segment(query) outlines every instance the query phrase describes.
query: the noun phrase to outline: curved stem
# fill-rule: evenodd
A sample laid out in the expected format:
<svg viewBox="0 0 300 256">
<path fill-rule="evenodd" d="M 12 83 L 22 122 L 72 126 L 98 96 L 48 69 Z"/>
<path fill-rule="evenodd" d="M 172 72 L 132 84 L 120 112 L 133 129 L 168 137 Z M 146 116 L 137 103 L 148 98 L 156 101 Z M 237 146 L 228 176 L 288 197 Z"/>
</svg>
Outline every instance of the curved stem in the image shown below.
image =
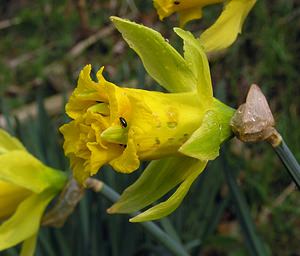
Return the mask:
<svg viewBox="0 0 300 256">
<path fill-rule="evenodd" d="M 281 160 L 284 165 L 292 178 L 296 184 L 298 188 L 299 190 L 300 188 L 300 168 L 299 164 L 293 154 L 290 150 L 286 143 L 285 143 L 283 139 L 282 139 L 281 143 L 273 148 L 278 156 Z"/>
<path fill-rule="evenodd" d="M 152 222 L 150 221 L 148 222 L 144 222 L 138 223 L 158 241 L 171 251 L 174 255 L 181 256 L 189 256 L 188 252 L 186 250 L 183 246 L 182 244 L 181 244 L 166 233 L 158 226 Z M 95 179 L 89 178 L 86 183 L 87 187 L 88 187 L 94 190 L 95 192 L 100 193 L 106 198 L 112 202 L 116 202 L 119 199 L 120 195 L 110 187 L 101 181 Z M 137 215 L 139 213 L 137 213 L 129 215 L 133 217 Z"/>
</svg>

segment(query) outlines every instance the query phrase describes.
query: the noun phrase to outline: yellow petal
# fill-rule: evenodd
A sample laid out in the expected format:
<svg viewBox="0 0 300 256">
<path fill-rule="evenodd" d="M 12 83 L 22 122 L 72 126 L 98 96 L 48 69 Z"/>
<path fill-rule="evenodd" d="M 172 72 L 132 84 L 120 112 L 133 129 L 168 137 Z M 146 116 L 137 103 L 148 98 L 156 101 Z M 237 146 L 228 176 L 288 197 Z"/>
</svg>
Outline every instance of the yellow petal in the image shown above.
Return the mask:
<svg viewBox="0 0 300 256">
<path fill-rule="evenodd" d="M 131 106 L 128 98 L 126 92 L 126 90 L 117 86 L 112 83 L 107 82 L 106 85 L 106 91 L 108 95 L 109 100 L 110 112 L 110 117 L 111 123 L 116 124 L 120 124 L 119 119 L 121 117 L 125 119 L 125 120 L 129 120 L 130 119 L 131 111 Z"/>
<path fill-rule="evenodd" d="M 184 27 L 185 24 L 190 21 L 193 20 L 202 18 L 202 7 L 198 8 L 197 7 L 193 7 L 189 9 L 184 9 L 184 10 L 177 12 L 179 13 L 179 17 L 180 27 Z"/>
<path fill-rule="evenodd" d="M 56 172 L 52 170 L 44 165 L 39 161 L 28 153 L 24 151 L 17 150 L 1 155 L 0 156 L 0 180 L 2 180 L 19 186 L 27 189 L 34 192 L 38 193 L 42 191 L 49 186 L 52 186 L 56 179 L 59 181 L 60 177 L 60 172 Z"/>
<path fill-rule="evenodd" d="M 18 206 L 20 202 L 21 202 L 32 193 L 28 190 L 10 183 L 4 182 L 0 180 L 0 203 L 1 201 L 0 208 L 0 221 L 4 219 L 14 213 Z"/>
<path fill-rule="evenodd" d="M 257 0 L 231 0 L 225 5 L 224 9 L 221 14 L 213 25 L 202 33 L 200 37 L 200 40 L 203 45 L 206 52 L 210 52 L 217 51 L 224 49 L 230 46 L 236 39 L 238 35 L 241 31 L 243 23 L 249 12 L 254 5 Z"/>
<path fill-rule="evenodd" d="M 55 195 L 56 193 L 52 191 L 48 190 L 40 194 L 34 194 L 23 201 L 19 206 L 14 215 L 0 226 L 0 251 L 13 246 L 31 237 L 36 234 L 39 228 L 42 215 L 46 207 L 50 201 Z"/>
<path fill-rule="evenodd" d="M 185 180 L 195 170 L 191 167 L 196 166 L 199 161 L 196 159 L 184 156 L 185 157 L 170 157 L 152 161 L 150 163 L 138 179 L 123 192 L 120 198 L 113 206 L 108 209 L 108 213 L 132 213 L 138 211 L 147 206 L 153 203 Z"/>
<path fill-rule="evenodd" d="M 137 153 L 136 145 L 135 144 L 133 138 L 129 137 L 126 148 L 123 152 L 121 156 L 109 162 L 110 165 L 117 171 L 124 173 L 130 173 L 134 171 L 139 168 L 140 162 Z"/>
<path fill-rule="evenodd" d="M 88 143 L 87 146 L 91 152 L 91 155 L 89 163 L 90 167 L 90 175 L 92 175 L 96 174 L 101 167 L 108 162 L 122 154 L 123 148 L 123 147 L 119 145 L 111 144 L 105 149 L 101 147 L 98 143 Z"/>
<path fill-rule="evenodd" d="M 8 151 L 17 150 L 22 150 L 26 151 L 26 150 L 20 141 L 19 141 L 15 138 L 9 135 L 5 130 L 1 129 L 0 130 L 0 154 L 2 154 Z"/>
<path fill-rule="evenodd" d="M 223 0 L 175 0 L 177 1 L 171 0 L 154 0 L 154 6 L 157 10 L 158 15 L 161 20 L 169 16 L 175 12 L 179 12 L 180 27 L 182 27 L 188 22 L 195 19 L 201 19 L 202 17 L 202 8 L 208 5 L 214 4 L 217 3 L 225 1 Z"/>
<path fill-rule="evenodd" d="M 104 89 L 103 79 L 101 82 L 97 83 L 92 80 L 90 76 L 91 69 L 91 65 L 87 65 L 80 73 L 77 86 L 70 98 L 66 106 L 66 112 L 70 117 L 75 119 L 85 113 L 87 109 L 99 101 L 102 102 L 107 102 L 107 96 Z M 103 71 L 103 66 L 100 70 Z"/>
<path fill-rule="evenodd" d="M 59 128 L 60 132 L 63 134 L 64 138 L 63 148 L 64 148 L 65 155 L 67 155 L 69 154 L 77 151 L 77 145 L 80 133 L 79 128 L 76 121 L 71 121 L 70 123 L 66 124 Z"/>
<path fill-rule="evenodd" d="M 175 28 L 174 30 L 177 34 L 179 36 L 184 40 L 184 56 L 195 76 L 197 80 L 197 86 L 198 96 L 200 100 L 200 103 L 204 109 L 204 107 L 208 108 L 212 105 L 213 97 L 213 91 L 208 60 L 203 48 L 197 39 L 189 32 L 179 28 Z"/>
<path fill-rule="evenodd" d="M 68 155 L 68 156 L 70 160 L 70 164 L 72 169 L 72 172 L 74 177 L 79 183 L 80 184 L 84 184 L 86 179 L 90 176 L 89 170 L 87 169 L 85 169 L 85 164 L 86 160 L 83 159 L 75 156 L 74 154 L 73 154 Z"/>
<path fill-rule="evenodd" d="M 195 86 L 195 79 L 182 56 L 163 38 L 161 34 L 154 30 L 139 24 L 123 19 L 116 17 L 110 17 L 116 27 L 122 34 L 123 37 L 130 47 L 138 54 L 142 61 L 145 68 L 149 75 L 168 91 L 173 92 L 188 92 L 194 90 Z"/>
<path fill-rule="evenodd" d="M 174 12 L 173 7 L 173 0 L 154 0 L 153 2 L 154 6 L 157 10 L 157 12 L 159 16 L 160 19 L 162 20 L 170 15 Z"/>
<path fill-rule="evenodd" d="M 179 152 L 191 157 L 197 158 L 202 161 L 209 160 L 213 160 L 219 155 L 219 151 L 221 143 L 221 126 L 217 117 L 217 114 L 213 111 L 207 111 L 204 117 L 201 125 L 184 144 L 180 147 Z"/>
<path fill-rule="evenodd" d="M 204 169 L 207 163 L 207 161 L 199 161 L 190 167 L 192 170 L 189 176 L 182 182 L 174 193 L 174 194 L 169 197 L 166 201 L 158 204 L 144 212 L 140 214 L 135 217 L 130 219 L 130 222 L 140 222 L 153 220 L 162 218 L 168 215 L 176 209 L 180 204 L 188 192 L 191 186 L 195 180 L 201 173 Z"/>
<path fill-rule="evenodd" d="M 132 105 L 132 114 L 129 131 L 133 130 L 134 140 L 137 146 L 138 156 L 142 159 L 151 160 L 178 153 L 178 148 L 187 140 L 194 130 L 198 128 L 205 112 L 203 112 L 204 109 L 197 96 L 197 92 L 181 93 L 172 94 L 156 92 L 151 92 L 143 90 L 134 90 L 127 93 Z"/>
</svg>

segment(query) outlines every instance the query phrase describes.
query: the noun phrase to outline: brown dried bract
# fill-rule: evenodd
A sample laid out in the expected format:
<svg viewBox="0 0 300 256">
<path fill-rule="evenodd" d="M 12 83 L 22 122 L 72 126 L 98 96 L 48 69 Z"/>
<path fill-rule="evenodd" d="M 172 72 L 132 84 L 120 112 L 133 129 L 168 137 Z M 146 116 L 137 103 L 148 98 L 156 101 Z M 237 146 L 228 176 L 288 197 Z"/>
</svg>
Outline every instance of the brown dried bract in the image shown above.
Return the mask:
<svg viewBox="0 0 300 256">
<path fill-rule="evenodd" d="M 84 188 L 77 183 L 77 181 L 73 178 L 71 178 L 66 185 L 63 190 L 54 206 L 45 214 L 42 220 L 42 225 L 47 226 L 58 227 L 62 227 L 63 225 L 67 219 L 73 212 L 76 206 L 84 195 Z"/>
<path fill-rule="evenodd" d="M 257 85 L 253 84 L 251 86 L 246 99 L 246 103 L 242 104 L 238 109 L 231 120 L 231 126 L 233 131 L 238 138 L 244 142 L 249 142 L 268 141 L 274 147 L 281 143 L 281 138 L 279 134 L 274 127 L 275 123 L 273 116 L 267 101 L 264 95 L 260 89 Z"/>
</svg>

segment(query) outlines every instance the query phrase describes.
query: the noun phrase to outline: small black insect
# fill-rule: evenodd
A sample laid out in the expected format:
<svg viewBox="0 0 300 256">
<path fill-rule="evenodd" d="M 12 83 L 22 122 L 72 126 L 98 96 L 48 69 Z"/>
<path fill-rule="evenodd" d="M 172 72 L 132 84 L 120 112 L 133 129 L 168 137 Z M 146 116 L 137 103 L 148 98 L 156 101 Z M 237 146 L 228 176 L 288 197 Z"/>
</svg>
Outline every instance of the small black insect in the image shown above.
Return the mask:
<svg viewBox="0 0 300 256">
<path fill-rule="evenodd" d="M 127 126 L 127 120 L 126 122 L 125 118 L 121 117 L 119 118 L 121 126 L 124 128 L 128 127 Z"/>
<path fill-rule="evenodd" d="M 174 1 L 175 6 L 176 5 L 179 5 L 180 3 L 180 1 Z"/>
</svg>

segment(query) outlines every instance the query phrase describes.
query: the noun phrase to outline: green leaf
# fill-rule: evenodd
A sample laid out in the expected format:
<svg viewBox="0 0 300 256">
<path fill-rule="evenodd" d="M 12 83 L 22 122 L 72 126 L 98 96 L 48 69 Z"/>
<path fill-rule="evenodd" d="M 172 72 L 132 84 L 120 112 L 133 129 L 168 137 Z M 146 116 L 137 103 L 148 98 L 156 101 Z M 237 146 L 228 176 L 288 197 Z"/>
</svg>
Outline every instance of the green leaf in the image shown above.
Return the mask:
<svg viewBox="0 0 300 256">
<path fill-rule="evenodd" d="M 137 180 L 137 181 L 127 188 L 122 194 L 120 198 L 112 207 L 108 209 L 108 213 L 131 213 L 139 210 L 149 205 L 164 195 L 177 185 L 184 181 L 193 171 L 193 167 L 200 161 L 189 157 L 171 157 L 153 161 L 152 161 Z"/>
<path fill-rule="evenodd" d="M 116 17 L 111 17 L 112 22 L 114 23 L 117 29 L 121 32 L 123 37 L 131 48 L 139 55 L 149 75 L 163 87 L 170 92 L 184 92 L 191 91 L 196 89 L 196 80 L 192 72 L 183 57 L 163 38 L 161 34 L 154 30 L 139 24 L 123 19 Z"/>
<path fill-rule="evenodd" d="M 208 106 L 212 104 L 213 97 L 213 93 L 211 80 L 209 64 L 205 53 L 199 41 L 200 40 L 195 39 L 193 35 L 189 32 L 178 28 L 174 28 L 174 30 L 177 34 L 179 36 L 184 40 L 184 56 L 186 61 L 193 73 L 196 78 L 197 84 L 197 91 L 203 105 Z"/>
<path fill-rule="evenodd" d="M 13 137 L 8 134 L 5 130 L 1 129 L 0 130 L 0 155 L 9 151 L 16 150 L 22 150 L 26 151 L 26 150 L 20 141 Z"/>
<path fill-rule="evenodd" d="M 165 217 L 175 210 L 180 204 L 186 195 L 190 188 L 192 184 L 204 169 L 207 163 L 207 161 L 198 161 L 189 167 L 189 175 L 180 185 L 175 192 L 169 199 L 164 202 L 160 203 L 135 217 L 130 219 L 131 222 L 141 222 L 153 220 Z"/>
<path fill-rule="evenodd" d="M 245 237 L 245 241 L 248 246 L 250 255 L 256 255 L 260 256 L 271 255 L 267 252 L 266 248 L 257 233 L 255 229 L 255 225 L 252 219 L 250 210 L 246 200 L 243 193 L 239 187 L 235 178 L 233 170 L 229 170 L 228 162 L 226 158 L 226 154 L 222 154 L 223 165 L 223 169 L 228 186 L 232 196 L 233 201 L 237 211 L 238 219 L 239 219 L 242 231 Z"/>
<path fill-rule="evenodd" d="M 192 135 L 181 147 L 178 151 L 188 156 L 196 158 L 202 160 L 202 161 L 215 159 L 219 154 L 219 152 L 221 141 L 220 134 L 221 136 L 220 125 L 217 116 L 215 112 L 210 110 L 206 112 L 201 125 Z"/>
<path fill-rule="evenodd" d="M 40 194 L 34 194 L 26 199 L 21 203 L 16 211 L 13 216 L 3 223 L 0 227 L 0 251 L 5 249 L 13 246 L 31 237 L 38 232 L 42 215 L 46 207 L 50 201 L 55 195 L 54 191 L 47 190 Z"/>
<path fill-rule="evenodd" d="M 46 166 L 27 152 L 19 150 L 16 150 L 0 155 L 0 180 L 2 180 L 25 188 L 36 193 L 39 193 L 45 189 L 50 186 L 52 187 L 61 188 L 64 184 L 66 180 L 66 177 L 64 173 L 59 171 L 54 170 Z"/>
</svg>

